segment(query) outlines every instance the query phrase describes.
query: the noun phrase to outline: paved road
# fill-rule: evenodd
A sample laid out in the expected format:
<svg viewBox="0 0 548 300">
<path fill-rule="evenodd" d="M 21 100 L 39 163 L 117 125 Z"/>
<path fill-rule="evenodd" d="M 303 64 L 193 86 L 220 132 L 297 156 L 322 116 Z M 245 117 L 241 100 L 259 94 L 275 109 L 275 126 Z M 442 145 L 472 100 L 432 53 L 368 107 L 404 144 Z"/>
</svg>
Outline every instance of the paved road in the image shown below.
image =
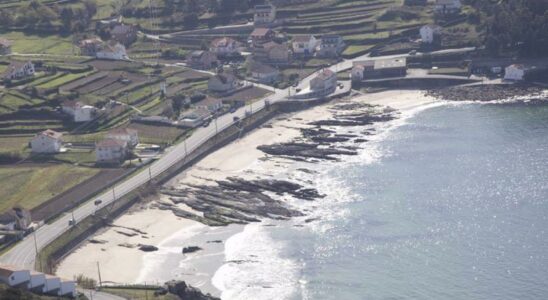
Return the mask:
<svg viewBox="0 0 548 300">
<path fill-rule="evenodd" d="M 187 139 L 183 142 L 167 150 L 165 154 L 148 168 L 140 171 L 132 177 L 117 185 L 112 189 L 89 201 L 74 210 L 74 217 L 77 222 L 94 213 L 96 208 L 100 208 L 110 204 L 116 199 L 125 195 L 146 183 L 153 177 L 158 175 L 176 163 L 186 158 L 187 154 L 194 150 L 216 134 L 216 131 L 220 131 L 232 125 L 234 115 L 244 119 L 246 110 L 254 112 L 264 109 L 267 98 L 272 103 L 283 100 L 288 91 L 276 89 L 273 95 L 252 104 L 252 106 L 246 106 L 241 108 L 234 113 L 224 115 L 211 122 L 208 127 L 200 127 Z M 1 263 L 14 265 L 23 268 L 34 269 L 36 251 L 34 241 L 33 235 L 30 235 L 16 245 L 9 251 L 0 258 Z M 72 218 L 70 213 L 66 213 L 51 224 L 47 224 L 41 227 L 35 232 L 36 240 L 36 244 L 39 250 L 71 227 L 68 222 Z M 95 207 L 94 200 L 101 199 L 102 203 L 99 207 Z"/>
<path fill-rule="evenodd" d="M 255 112 L 264 108 L 266 100 L 275 103 L 284 99 L 288 96 L 294 94 L 294 88 L 284 89 L 285 90 L 269 88 L 275 94 L 256 102 L 251 106 L 242 107 L 233 114 L 226 114 L 211 122 L 208 127 L 200 127 L 185 141 L 167 150 L 163 156 L 148 168 L 140 171 L 135 175 L 106 192 L 75 209 L 73 213 L 77 222 L 94 213 L 96 209 L 110 204 L 118 198 L 125 195 L 141 186 L 176 163 L 186 158 L 186 156 L 216 134 L 216 131 L 220 131 L 232 125 L 234 115 L 243 118 L 246 111 Z M 0 263 L 13 265 L 23 268 L 34 269 L 36 252 L 33 235 L 29 235 L 0 258 Z M 54 222 L 41 227 L 35 232 L 36 246 L 40 249 L 52 241 L 70 228 L 68 224 L 71 217 L 70 213 L 66 213 Z M 352 60 L 345 60 L 328 68 L 334 71 L 340 71 L 352 68 L 353 61 L 394 57 L 402 57 L 407 55 L 402 55 L 370 58 L 366 55 Z M 317 73 L 317 71 L 301 81 L 298 87 L 302 89 L 308 86 L 310 81 Z M 102 199 L 101 207 L 95 207 L 94 201 L 98 199 Z M 436 53 L 465 51 L 462 49 L 439 51 Z"/>
</svg>

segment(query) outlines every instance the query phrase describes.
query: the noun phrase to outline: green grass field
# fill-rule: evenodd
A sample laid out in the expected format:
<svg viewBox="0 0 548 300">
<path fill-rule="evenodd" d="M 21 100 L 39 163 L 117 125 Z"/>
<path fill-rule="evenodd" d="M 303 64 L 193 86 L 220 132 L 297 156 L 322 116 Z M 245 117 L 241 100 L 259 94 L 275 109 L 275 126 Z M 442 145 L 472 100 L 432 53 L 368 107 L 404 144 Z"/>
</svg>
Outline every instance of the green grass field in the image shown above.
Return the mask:
<svg viewBox="0 0 548 300">
<path fill-rule="evenodd" d="M 4 211 L 16 205 L 29 209 L 33 208 L 53 197 L 90 178 L 98 173 L 99 169 L 77 167 L 70 165 L 43 165 L 36 167 L 18 166 L 0 167 L 0 181 L 4 188 L 0 189 L 0 211 Z"/>
<path fill-rule="evenodd" d="M 73 49 L 71 37 L 62 37 L 58 35 L 43 35 L 29 34 L 17 31 L 10 31 L 8 32 L 0 32 L 0 36 L 1 36 L 12 41 L 12 51 L 15 53 L 46 54 L 56 54 L 60 55 L 65 54 L 73 54 Z"/>
</svg>

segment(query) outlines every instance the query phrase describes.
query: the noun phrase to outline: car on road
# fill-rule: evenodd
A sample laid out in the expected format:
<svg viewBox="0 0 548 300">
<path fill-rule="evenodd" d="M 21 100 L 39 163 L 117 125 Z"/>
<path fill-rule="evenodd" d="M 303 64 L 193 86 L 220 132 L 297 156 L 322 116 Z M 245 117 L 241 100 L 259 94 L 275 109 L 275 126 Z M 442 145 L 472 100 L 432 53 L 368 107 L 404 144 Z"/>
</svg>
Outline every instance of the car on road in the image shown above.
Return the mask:
<svg viewBox="0 0 548 300">
<path fill-rule="evenodd" d="M 69 226 L 74 226 L 75 224 L 75 220 L 72 218 L 71 218 L 68 223 Z"/>
<path fill-rule="evenodd" d="M 97 206 L 101 204 L 102 204 L 102 200 L 98 199 L 94 201 L 94 204 Z"/>
<path fill-rule="evenodd" d="M 409 53 L 409 55 L 416 55 L 417 54 L 417 50 L 411 50 Z"/>
<path fill-rule="evenodd" d="M 233 119 L 234 122 L 239 122 L 240 120 L 241 119 L 237 116 L 234 116 Z"/>
<path fill-rule="evenodd" d="M 237 112 L 235 111 L 237 110 L 236 107 L 231 107 L 229 111 L 231 113 Z"/>
<path fill-rule="evenodd" d="M 202 127 L 208 127 L 210 125 L 211 121 L 212 120 L 209 120 L 205 121 L 202 125 Z"/>
</svg>

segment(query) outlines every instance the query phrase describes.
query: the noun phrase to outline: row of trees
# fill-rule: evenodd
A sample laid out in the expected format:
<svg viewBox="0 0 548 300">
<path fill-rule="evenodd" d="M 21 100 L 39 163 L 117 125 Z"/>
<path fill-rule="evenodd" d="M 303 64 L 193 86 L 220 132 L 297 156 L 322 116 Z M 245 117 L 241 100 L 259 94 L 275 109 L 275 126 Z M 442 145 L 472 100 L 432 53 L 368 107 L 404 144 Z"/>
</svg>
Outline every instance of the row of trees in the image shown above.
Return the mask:
<svg viewBox="0 0 548 300">
<path fill-rule="evenodd" d="M 544 0 L 508 0 L 500 1 L 468 0 L 469 4 L 473 5 L 481 14 L 481 18 L 484 19 L 483 25 L 486 33 L 485 40 L 485 44 L 487 49 L 491 54 L 496 55 L 506 54 L 516 52 L 522 56 L 544 56 L 548 54 L 548 1 Z"/>
<path fill-rule="evenodd" d="M 38 1 L 34 0 L 27 5 L 21 5 L 17 10 L 6 9 L 0 11 L 0 27 L 9 28 L 14 26 L 19 27 L 24 27 L 31 30 L 36 29 L 50 31 L 53 29 L 68 33 L 78 31 L 82 31 L 90 25 L 92 17 L 97 13 L 97 6 L 94 0 L 87 0 L 83 1 L 82 6 L 76 6 L 74 7 L 67 5 L 60 6 L 55 4 L 50 6 L 44 4 Z"/>
</svg>

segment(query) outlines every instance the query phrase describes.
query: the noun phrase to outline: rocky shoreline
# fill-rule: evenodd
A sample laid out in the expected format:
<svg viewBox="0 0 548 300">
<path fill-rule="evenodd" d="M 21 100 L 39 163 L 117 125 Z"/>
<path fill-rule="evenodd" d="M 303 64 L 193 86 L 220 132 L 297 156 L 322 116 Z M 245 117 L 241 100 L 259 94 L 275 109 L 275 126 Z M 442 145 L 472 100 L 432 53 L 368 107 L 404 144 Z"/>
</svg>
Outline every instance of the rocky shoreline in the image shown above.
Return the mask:
<svg viewBox="0 0 548 300">
<path fill-rule="evenodd" d="M 255 179 L 247 179 L 239 177 L 228 177 L 223 180 L 210 181 L 206 184 L 185 184 L 176 188 L 172 187 L 163 189 L 161 193 L 168 196 L 169 201 L 156 202 L 153 206 L 159 209 L 172 211 L 176 216 L 200 222 L 209 226 L 225 226 L 231 224 L 246 224 L 267 218 L 279 220 L 283 220 L 304 215 L 305 214 L 291 207 L 284 201 L 275 196 L 287 196 L 302 200 L 309 201 L 324 197 L 316 190 L 291 181 L 267 178 Z M 316 162 L 323 161 L 338 161 L 340 156 L 358 155 L 359 147 L 354 145 L 368 141 L 364 137 L 375 133 L 371 130 L 355 133 L 339 134 L 337 128 L 371 125 L 380 122 L 388 122 L 398 117 L 395 110 L 362 103 L 346 102 L 331 106 L 332 118 L 314 121 L 306 124 L 307 128 L 300 128 L 300 136 L 288 142 L 260 146 L 256 148 L 267 155 L 265 159 L 280 158 L 298 161 Z M 353 142 L 353 146 L 341 145 L 341 143 Z M 192 209 L 182 209 L 179 204 L 183 204 Z M 304 172 L 313 172 L 305 168 Z"/>
<path fill-rule="evenodd" d="M 427 91 L 426 95 L 434 97 L 441 100 L 456 101 L 478 101 L 483 102 L 501 100 L 514 100 L 512 99 L 527 97 L 529 101 L 539 101 L 546 100 L 546 97 L 543 95 L 544 89 L 537 86 L 521 84 L 502 84 L 500 85 L 488 85 L 466 86 L 458 86 Z"/>
</svg>

